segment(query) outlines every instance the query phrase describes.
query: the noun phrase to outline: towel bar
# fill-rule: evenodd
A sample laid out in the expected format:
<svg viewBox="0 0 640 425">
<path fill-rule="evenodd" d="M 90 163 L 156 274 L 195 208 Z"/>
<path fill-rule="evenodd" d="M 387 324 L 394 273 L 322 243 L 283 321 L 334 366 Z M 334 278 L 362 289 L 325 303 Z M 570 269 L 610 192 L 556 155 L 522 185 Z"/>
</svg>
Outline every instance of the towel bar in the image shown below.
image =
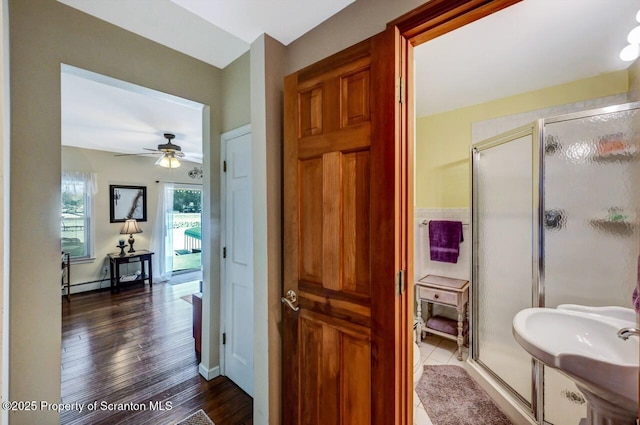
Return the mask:
<svg viewBox="0 0 640 425">
<path fill-rule="evenodd" d="M 422 226 L 427 226 L 429 224 L 430 220 L 425 219 L 420 222 L 421 227 Z M 464 223 L 463 221 L 462 225 L 465 226 L 469 226 L 469 223 Z"/>
</svg>

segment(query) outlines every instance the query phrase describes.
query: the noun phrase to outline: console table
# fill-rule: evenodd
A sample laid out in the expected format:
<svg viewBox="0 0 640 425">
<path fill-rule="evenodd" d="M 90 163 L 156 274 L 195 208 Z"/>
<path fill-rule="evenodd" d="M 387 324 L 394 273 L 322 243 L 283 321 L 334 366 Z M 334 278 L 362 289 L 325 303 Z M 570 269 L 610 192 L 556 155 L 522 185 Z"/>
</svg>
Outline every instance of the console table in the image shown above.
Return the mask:
<svg viewBox="0 0 640 425">
<path fill-rule="evenodd" d="M 433 275 L 427 275 L 417 281 L 415 287 L 416 291 L 417 315 L 416 319 L 417 323 L 418 343 L 420 343 L 423 330 L 457 342 L 458 348 L 457 360 L 462 360 L 462 349 L 465 339 L 464 330 L 468 325 L 468 321 L 465 316 L 469 299 L 469 281 Z M 432 312 L 433 304 L 457 308 L 457 321 L 439 316 L 433 317 Z M 427 322 L 422 317 L 422 301 L 427 302 Z"/>
<path fill-rule="evenodd" d="M 151 288 L 152 284 L 152 256 L 154 253 L 147 250 L 137 250 L 137 251 L 123 255 L 116 253 L 107 254 L 110 261 L 110 270 L 111 292 L 118 293 L 122 284 L 126 284 L 138 282 L 143 282 L 148 281 Z M 126 275 L 121 275 L 120 270 L 121 264 L 140 263 L 140 274 Z"/>
</svg>

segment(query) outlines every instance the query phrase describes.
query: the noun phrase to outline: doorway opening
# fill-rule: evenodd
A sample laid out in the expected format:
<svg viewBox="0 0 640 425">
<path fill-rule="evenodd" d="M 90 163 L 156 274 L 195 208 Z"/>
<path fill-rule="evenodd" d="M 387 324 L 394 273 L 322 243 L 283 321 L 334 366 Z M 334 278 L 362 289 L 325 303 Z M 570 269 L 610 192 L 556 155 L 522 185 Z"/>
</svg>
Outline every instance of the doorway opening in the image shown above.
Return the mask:
<svg viewBox="0 0 640 425">
<path fill-rule="evenodd" d="M 614 44 L 588 42 L 593 25 L 597 25 L 607 36 L 597 35 L 599 40 L 626 40 L 622 22 L 637 10 L 637 3 L 627 5 L 628 9 L 609 10 L 604 3 L 595 2 L 586 7 L 576 1 L 566 1 L 560 9 L 541 1 L 519 3 L 411 49 L 415 64 L 411 63 L 409 89 L 416 100 L 415 115 L 409 125 L 415 127 L 415 213 L 413 217 L 415 241 L 414 283 L 429 275 L 471 281 L 468 310 L 472 322 L 467 336 L 467 324 L 459 327 L 465 342 L 471 339 L 470 347 L 462 349 L 462 357 L 472 366 L 467 369 L 486 387 L 511 395 L 499 402 L 506 412 L 540 423 L 578 423 L 586 414 L 585 403 L 575 402 L 580 394 L 574 383 L 550 368 L 532 365 L 532 359 L 513 338 L 511 324 L 516 312 L 531 306 L 531 252 L 506 248 L 511 237 L 523 242 L 522 234 L 515 236 L 516 196 L 504 190 L 490 190 L 477 202 L 472 202 L 470 155 L 471 148 L 538 119 L 630 102 L 629 65 L 616 60 L 619 50 Z M 570 273 L 563 253 L 577 251 L 573 248 L 550 254 L 570 232 L 545 228 L 547 263 L 545 267 L 547 308 L 563 303 L 598 305 L 608 300 L 610 306 L 627 304 L 635 281 L 632 270 L 626 270 L 631 279 L 620 279 L 629 287 L 619 291 L 607 291 L 597 282 L 587 284 L 588 279 L 579 279 L 579 289 L 568 291 L 576 272 Z M 430 246 L 429 225 L 438 220 L 461 221 L 463 237 L 456 262 L 434 262 Z M 458 360 L 456 339 L 426 330 L 418 359 L 427 365 L 466 364 Z M 488 170 L 494 173 L 497 182 L 519 194 L 531 195 L 529 180 L 519 180 L 504 172 L 509 164 L 524 172 L 516 153 L 510 152 L 494 163 L 485 155 L 483 169 L 476 181 L 487 183 Z M 425 322 L 435 318 L 451 323 L 459 322 L 456 309 L 428 299 L 422 302 L 417 292 L 416 310 Z M 550 137 L 544 155 L 571 161 L 572 150 L 557 148 L 558 138 Z M 546 199 L 559 205 L 549 205 L 545 213 L 563 210 L 571 200 L 568 196 L 552 198 L 547 190 Z M 504 212 L 474 218 L 472 210 L 486 212 L 488 201 L 508 207 Z M 494 278 L 488 274 L 508 270 L 522 270 L 525 279 Z M 492 256 L 496 263 L 471 263 L 476 255 Z M 549 280 L 553 266 L 564 275 L 562 279 Z M 585 210 L 597 209 L 598 200 L 592 198 Z M 517 255 L 523 255 L 526 267 L 517 266 Z M 544 27 L 527 24 L 544 20 Z M 529 237 L 532 233 L 530 224 L 523 233 Z M 524 147 L 525 153 L 533 151 L 529 142 Z M 485 244 L 482 240 L 500 240 L 495 244 Z M 582 244 L 592 250 L 595 241 Z M 458 335 L 458 326 L 446 333 Z M 487 222 L 492 220 L 494 227 L 488 232 Z M 569 163 L 562 165 L 563 173 L 571 167 Z M 546 180 L 560 175 L 557 169 Z M 520 190 L 517 183 L 522 182 L 527 191 Z M 515 305 L 518 295 L 525 303 Z M 631 248 L 615 252 L 635 252 Z M 497 255 L 496 247 L 506 250 Z M 565 40 L 561 46 L 553 40 Z M 561 299 L 559 287 L 565 288 Z M 477 209 L 484 202 L 485 210 Z"/>
<path fill-rule="evenodd" d="M 208 224 L 202 223 L 201 213 L 209 204 L 210 192 L 201 171 L 210 161 L 203 154 L 203 136 L 209 133 L 209 106 L 66 65 L 61 65 L 62 146 L 61 150 L 63 205 L 61 219 L 63 251 L 77 247 L 77 260 L 71 265 L 72 289 L 71 301 L 63 304 L 62 345 L 68 348 L 62 355 L 61 393 L 63 398 L 81 402 L 92 390 L 103 391 L 104 383 L 91 365 L 101 362 L 100 370 L 115 374 L 131 374 L 129 357 L 138 361 L 150 351 L 162 353 L 150 369 L 137 368 L 135 372 L 145 376 L 137 380 L 151 386 L 186 376 L 181 371 L 187 370 L 191 377 L 198 376 L 200 372 L 192 325 L 193 294 L 202 293 L 202 252 L 210 252 L 211 241 L 199 235 L 208 231 Z M 133 300 L 135 313 L 141 320 L 138 324 L 131 316 L 122 320 L 128 309 L 118 309 L 109 314 L 109 324 L 125 323 L 126 331 L 91 332 L 102 327 L 100 308 L 119 296 L 108 291 L 113 273 L 105 257 L 117 251 L 116 244 L 122 236 L 123 223 L 109 221 L 110 202 L 117 197 L 108 194 L 111 183 L 146 187 L 144 202 L 149 213 L 137 223 L 142 232 L 135 235 L 135 250 L 152 252 L 154 285 L 131 283 L 121 288 L 121 297 Z M 168 131 L 176 135 L 175 143 L 183 149 L 179 168 L 167 168 L 156 164 L 159 158 L 158 145 L 164 142 L 162 135 Z M 176 261 L 168 271 L 196 270 L 199 275 L 187 281 L 188 273 L 166 284 L 163 275 L 156 270 L 168 251 L 172 258 L 179 249 L 183 258 Z M 94 308 L 88 308 L 80 326 L 64 328 L 72 320 L 71 307 L 77 309 L 90 298 L 95 300 Z M 166 227 L 165 211 L 171 211 L 170 234 L 178 233 L 173 245 L 165 244 L 164 232 L 158 229 Z M 105 350 L 88 350 L 80 343 L 71 348 L 79 332 L 83 333 L 83 342 L 93 346 L 102 346 Z M 125 274 L 137 273 L 138 262 L 131 261 Z M 166 203 L 166 186 L 171 186 L 171 203 Z M 202 315 L 208 317 L 210 307 L 205 304 Z M 167 319 L 172 325 L 172 332 L 167 331 Z M 162 308 L 167 308 L 166 314 L 156 314 Z M 140 388 L 137 392 L 142 397 L 146 391 Z M 210 267 L 205 255 L 204 268 Z M 151 309 L 140 309 L 140 303 Z M 169 334 L 177 337 L 172 343 Z M 169 208 L 158 211 L 163 204 Z"/>
<path fill-rule="evenodd" d="M 172 220 L 165 223 L 168 229 L 172 229 L 172 264 L 171 268 L 174 273 L 179 272 L 186 272 L 200 270 L 202 263 L 201 255 L 202 249 L 201 223 L 202 205 L 202 191 L 201 187 L 194 185 L 180 185 L 173 188 L 173 214 L 166 216 L 166 220 Z"/>
</svg>

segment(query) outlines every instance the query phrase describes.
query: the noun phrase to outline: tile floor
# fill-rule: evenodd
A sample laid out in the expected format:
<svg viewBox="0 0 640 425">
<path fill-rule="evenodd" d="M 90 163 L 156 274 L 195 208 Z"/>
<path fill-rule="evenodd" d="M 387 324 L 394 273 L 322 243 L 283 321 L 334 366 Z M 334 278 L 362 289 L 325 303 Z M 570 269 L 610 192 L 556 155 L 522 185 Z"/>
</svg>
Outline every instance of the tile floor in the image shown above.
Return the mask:
<svg viewBox="0 0 640 425">
<path fill-rule="evenodd" d="M 450 364 L 463 366 L 468 356 L 468 348 L 463 347 L 463 361 L 457 361 L 457 344 L 453 341 L 445 339 L 435 335 L 429 335 L 422 340 L 420 347 L 415 347 L 420 350 L 422 365 L 433 365 Z M 414 425 L 432 425 L 431 420 L 427 414 L 416 392 L 414 390 Z"/>
</svg>

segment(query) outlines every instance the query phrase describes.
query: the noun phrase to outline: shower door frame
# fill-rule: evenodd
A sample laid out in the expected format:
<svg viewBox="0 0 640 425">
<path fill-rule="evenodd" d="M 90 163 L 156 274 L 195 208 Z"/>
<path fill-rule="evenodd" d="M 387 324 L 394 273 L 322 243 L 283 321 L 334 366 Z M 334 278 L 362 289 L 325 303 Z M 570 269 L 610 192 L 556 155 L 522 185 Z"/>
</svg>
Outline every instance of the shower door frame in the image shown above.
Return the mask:
<svg viewBox="0 0 640 425">
<path fill-rule="evenodd" d="M 470 149 L 471 167 L 472 242 L 472 272 L 470 305 L 471 313 L 471 351 L 469 361 L 478 365 L 509 392 L 522 406 L 526 408 L 538 424 L 550 424 L 544 420 L 544 365 L 536 359 L 532 359 L 532 402 L 529 403 L 478 358 L 479 352 L 478 330 L 475 324 L 478 314 L 478 306 L 476 301 L 478 296 L 478 238 L 477 225 L 478 215 L 476 206 L 478 202 L 477 184 L 480 161 L 479 152 L 492 148 L 530 134 L 532 135 L 532 178 L 533 182 L 532 193 L 532 214 L 533 220 L 532 235 L 533 239 L 532 254 L 532 307 L 545 307 L 545 258 L 544 215 L 545 208 L 544 199 L 544 184 L 545 170 L 544 153 L 546 133 L 546 124 L 568 121 L 636 109 L 640 109 L 640 102 L 631 102 L 538 119 L 526 125 L 474 144 Z"/>
<path fill-rule="evenodd" d="M 470 361 L 478 365 L 505 389 L 522 405 L 537 422 L 542 417 L 543 383 L 542 377 L 543 367 L 539 361 L 532 359 L 531 372 L 532 379 L 531 404 L 479 358 L 480 353 L 479 344 L 478 327 L 474 325 L 479 313 L 479 307 L 476 301 L 479 295 L 478 284 L 478 245 L 479 241 L 478 228 L 478 188 L 480 161 L 480 152 L 520 139 L 531 135 L 532 186 L 532 224 L 531 228 L 532 246 L 531 277 L 532 277 L 531 302 L 531 307 L 543 307 L 543 285 L 542 287 L 544 269 L 543 264 L 544 256 L 538 247 L 542 247 L 543 229 L 541 225 L 544 209 L 542 193 L 543 187 L 543 145 L 542 140 L 543 120 L 538 120 L 474 144 L 470 150 L 471 177 L 472 237 L 472 260 L 470 309 L 472 313 L 471 321 L 472 327 Z"/>
</svg>

